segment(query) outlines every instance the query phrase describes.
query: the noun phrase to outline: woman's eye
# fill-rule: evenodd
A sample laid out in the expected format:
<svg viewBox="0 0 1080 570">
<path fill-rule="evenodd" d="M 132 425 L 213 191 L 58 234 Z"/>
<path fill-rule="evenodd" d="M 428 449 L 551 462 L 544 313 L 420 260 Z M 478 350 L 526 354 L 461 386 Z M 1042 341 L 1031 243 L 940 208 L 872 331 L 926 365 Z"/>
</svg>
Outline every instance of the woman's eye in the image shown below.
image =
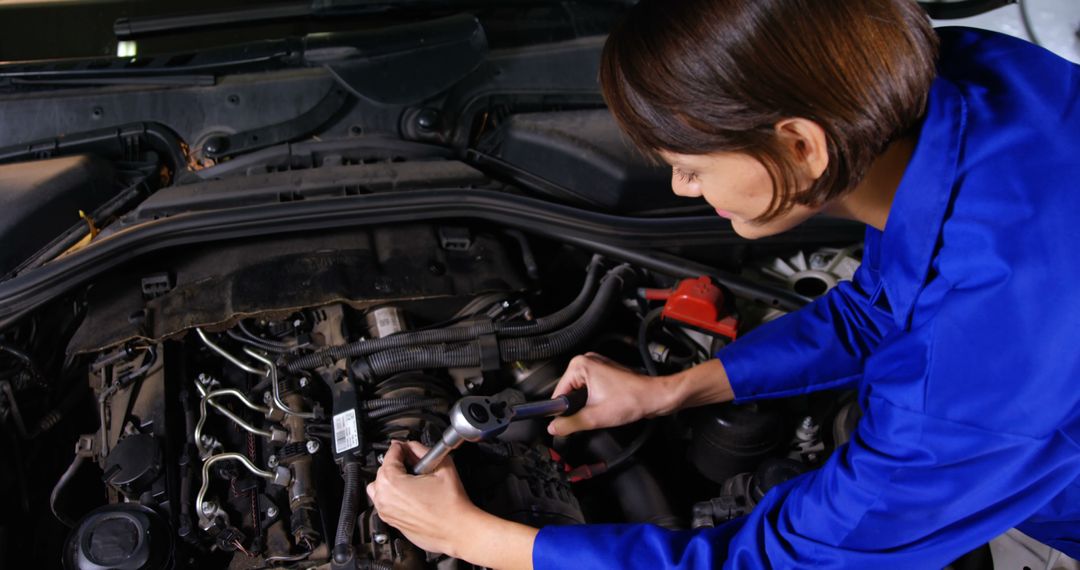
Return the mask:
<svg viewBox="0 0 1080 570">
<path fill-rule="evenodd" d="M 697 179 L 697 174 L 690 172 L 686 172 L 676 169 L 672 169 L 677 178 L 684 183 L 688 183 L 692 182 Z"/>
</svg>

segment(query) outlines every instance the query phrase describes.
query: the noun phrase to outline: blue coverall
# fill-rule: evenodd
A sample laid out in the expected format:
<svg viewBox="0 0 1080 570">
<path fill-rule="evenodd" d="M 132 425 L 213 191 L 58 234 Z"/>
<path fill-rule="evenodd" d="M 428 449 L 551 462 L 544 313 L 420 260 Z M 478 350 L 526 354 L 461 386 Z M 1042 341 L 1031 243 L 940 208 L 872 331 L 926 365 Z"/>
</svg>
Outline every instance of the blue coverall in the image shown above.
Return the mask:
<svg viewBox="0 0 1080 570">
<path fill-rule="evenodd" d="M 752 513 L 711 530 L 670 531 L 646 524 L 544 527 L 536 539 L 532 557 L 537 570 L 575 568 L 764 568 L 769 567 L 938 568 L 1013 527 L 1080 559 L 1080 68 L 1032 44 L 990 32 L 956 28 L 939 30 L 942 52 L 917 145 L 898 190 L 884 232 L 867 229 L 864 262 L 852 282 L 842 284 L 808 307 L 759 328 L 719 353 L 739 401 L 790 396 L 827 388 L 857 388 L 864 415 L 851 442 L 837 450 L 823 467 L 772 489 Z"/>
</svg>

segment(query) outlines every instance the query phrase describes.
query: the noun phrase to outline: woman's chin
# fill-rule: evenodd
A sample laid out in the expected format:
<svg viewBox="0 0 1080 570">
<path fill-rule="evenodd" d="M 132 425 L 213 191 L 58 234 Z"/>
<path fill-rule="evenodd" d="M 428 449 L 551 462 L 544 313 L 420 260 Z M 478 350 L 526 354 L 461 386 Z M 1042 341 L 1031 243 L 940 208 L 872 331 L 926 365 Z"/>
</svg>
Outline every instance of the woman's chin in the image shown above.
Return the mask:
<svg viewBox="0 0 1080 570">
<path fill-rule="evenodd" d="M 774 235 L 780 231 L 770 231 L 770 224 L 755 224 L 745 221 L 736 219 L 732 219 L 732 228 L 739 236 L 745 239 L 753 240 Z"/>
<path fill-rule="evenodd" d="M 741 237 L 752 240 L 784 233 L 801 224 L 818 213 L 822 208 L 813 208 L 801 205 L 797 205 L 789 211 L 765 222 L 756 222 L 735 217 L 731 219 L 733 230 Z"/>
</svg>

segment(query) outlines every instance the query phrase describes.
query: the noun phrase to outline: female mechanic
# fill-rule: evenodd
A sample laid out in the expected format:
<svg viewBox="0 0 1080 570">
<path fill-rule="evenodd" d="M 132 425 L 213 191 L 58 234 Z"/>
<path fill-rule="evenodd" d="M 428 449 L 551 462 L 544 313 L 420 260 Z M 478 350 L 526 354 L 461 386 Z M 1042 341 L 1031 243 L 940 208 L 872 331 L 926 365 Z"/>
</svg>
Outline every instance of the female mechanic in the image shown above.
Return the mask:
<svg viewBox="0 0 1080 570">
<path fill-rule="evenodd" d="M 802 310 L 760 327 L 698 367 L 660 380 L 642 377 L 588 354 L 572 360 L 555 394 L 587 385 L 590 399 L 581 413 L 551 422 L 553 435 L 612 426 L 710 403 L 785 397 L 822 389 L 857 388 L 864 415 L 851 442 L 837 450 L 823 467 L 772 489 L 751 514 L 714 529 L 682 532 L 635 524 L 530 528 L 485 514 L 468 501 L 450 461 L 431 475 L 412 477 L 403 466 L 425 450 L 416 443 L 394 445 L 369 492 L 382 517 L 417 545 L 493 568 L 756 568 L 775 567 L 938 568 L 1013 527 L 1078 559 L 1080 553 L 1080 294 L 1080 68 L 1029 43 L 993 33 L 959 28 L 934 31 L 916 2 L 906 0 L 641 0 L 606 41 L 600 76 L 605 99 L 619 124 L 637 146 L 673 166 L 673 192 L 706 200 L 747 239 L 780 233 L 821 212 L 866 223 L 864 262 L 854 278 Z"/>
</svg>

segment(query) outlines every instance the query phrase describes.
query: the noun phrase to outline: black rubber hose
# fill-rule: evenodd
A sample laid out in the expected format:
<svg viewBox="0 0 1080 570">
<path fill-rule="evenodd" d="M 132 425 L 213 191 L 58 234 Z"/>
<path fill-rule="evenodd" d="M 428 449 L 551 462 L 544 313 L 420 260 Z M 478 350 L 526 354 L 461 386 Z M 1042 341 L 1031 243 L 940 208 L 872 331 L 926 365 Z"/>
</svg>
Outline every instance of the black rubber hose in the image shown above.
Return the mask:
<svg viewBox="0 0 1080 570">
<path fill-rule="evenodd" d="M 551 333 L 530 337 L 509 339 L 500 343 L 500 352 L 504 362 L 526 361 L 547 359 L 566 352 L 577 346 L 590 336 L 601 322 L 615 296 L 621 288 L 624 275 L 631 271 L 630 265 L 621 265 L 611 270 L 602 281 L 599 291 L 592 303 L 579 319 L 563 329 Z"/>
<path fill-rule="evenodd" d="M 237 322 L 237 326 L 243 334 L 247 336 L 254 341 L 261 343 L 267 346 L 271 346 L 283 351 L 294 350 L 297 346 L 297 342 L 284 342 L 261 338 L 249 329 L 247 327 L 242 320 Z"/>
<path fill-rule="evenodd" d="M 32 375 L 36 378 L 40 377 L 37 367 L 32 358 L 26 353 L 12 346 L 4 344 L 0 344 L 0 351 L 8 354 L 23 362 Z"/>
<path fill-rule="evenodd" d="M 632 464 L 615 474 L 611 482 L 615 495 L 618 499 L 625 518 L 630 522 L 645 522 L 671 529 L 683 527 L 681 521 L 675 514 L 667 497 L 651 471 L 642 464 Z M 600 431 L 589 435 L 587 447 L 592 454 L 600 456 L 611 456 L 620 452 L 620 445 L 610 432 Z"/>
<path fill-rule="evenodd" d="M 578 295 L 572 302 L 562 309 L 550 315 L 526 322 L 517 322 L 497 323 L 497 332 L 508 337 L 522 336 L 547 333 L 555 330 L 563 326 L 581 314 L 594 294 L 599 276 L 602 257 L 594 255 L 588 268 L 585 281 Z"/>
<path fill-rule="evenodd" d="M 359 490 L 361 483 L 361 465 L 357 462 L 347 462 L 343 468 L 344 487 L 341 507 L 333 551 L 333 560 L 339 564 L 343 564 L 353 557 L 352 541 L 359 507 Z"/>
<path fill-rule="evenodd" d="M 601 457 L 608 457 L 603 461 L 604 471 L 613 471 L 634 456 L 648 440 L 655 429 L 655 419 L 647 419 L 640 433 L 626 446 L 619 450 L 617 442 L 611 444 L 605 443 L 604 447 L 608 448 L 608 453 Z M 648 312 L 643 318 L 639 325 L 637 343 L 640 355 L 644 366 L 650 376 L 654 377 L 658 376 L 658 371 L 649 351 L 648 346 L 648 332 L 651 326 L 661 316 L 663 308 L 659 307 Z"/>
<path fill-rule="evenodd" d="M 365 340 L 332 347 L 298 358 L 287 363 L 286 368 L 291 372 L 331 365 L 338 360 L 349 357 L 355 358 L 394 349 L 445 343 L 454 343 L 474 340 L 483 335 L 496 333 L 510 337 L 545 333 L 563 326 L 582 312 L 594 293 L 599 273 L 599 257 L 594 257 L 589 267 L 583 287 L 576 298 L 567 306 L 553 314 L 523 323 L 500 323 L 482 322 L 467 326 L 430 330 L 406 332 L 376 339 Z"/>
<path fill-rule="evenodd" d="M 355 358 L 389 350 L 414 346 L 473 340 L 483 334 L 491 334 L 495 331 L 493 323 L 488 322 L 459 327 L 402 333 L 380 338 L 361 341 L 333 347 L 301 357 L 287 363 L 286 368 L 291 372 L 331 365 L 338 360 L 349 357 Z"/>
<path fill-rule="evenodd" d="M 57 505 L 60 495 L 66 485 L 71 481 L 86 458 L 81 455 L 76 455 L 72 462 L 62 475 L 50 493 L 49 505 L 53 514 L 61 523 L 70 528 L 74 528 L 76 523 L 65 514 L 58 510 Z"/>
<path fill-rule="evenodd" d="M 180 455 L 179 467 L 180 479 L 180 510 L 178 526 L 178 534 L 186 540 L 191 540 L 193 536 L 195 527 L 195 520 L 191 511 L 191 506 L 194 500 L 194 470 L 197 458 L 195 452 L 197 448 L 194 434 L 196 423 L 194 408 L 189 393 L 185 388 L 179 392 L 179 398 L 181 403 L 186 435 L 185 445 Z"/>
<path fill-rule="evenodd" d="M 429 368 L 466 368 L 479 366 L 481 356 L 479 347 L 475 343 L 465 344 L 448 344 L 409 347 L 378 352 L 369 356 L 366 363 L 368 376 L 379 378 L 386 377 L 399 372 Z"/>
<path fill-rule="evenodd" d="M 242 343 L 270 353 L 279 354 L 291 351 L 297 349 L 297 345 L 282 346 L 282 343 L 278 343 L 264 339 L 246 331 L 241 324 L 237 325 L 243 329 L 240 332 L 232 329 L 227 330 L 226 333 L 229 337 Z"/>
<path fill-rule="evenodd" d="M 643 318 L 639 325 L 637 340 L 637 345 L 642 362 L 649 375 L 654 377 L 658 376 L 658 370 L 649 350 L 648 343 L 648 334 L 650 326 L 659 318 L 663 310 L 663 307 L 658 307 L 648 312 Z"/>
<path fill-rule="evenodd" d="M 628 265 L 622 265 L 611 270 L 604 278 L 595 298 L 578 320 L 561 330 L 536 336 L 506 339 L 499 344 L 500 358 L 503 362 L 510 362 L 546 359 L 567 352 L 585 340 L 600 323 L 607 309 L 623 282 L 623 275 L 631 270 Z M 477 342 L 416 346 L 379 352 L 370 355 L 366 362 L 360 361 L 356 371 L 363 376 L 381 378 L 403 371 L 430 368 L 467 368 L 481 365 L 481 348 Z"/>
</svg>

